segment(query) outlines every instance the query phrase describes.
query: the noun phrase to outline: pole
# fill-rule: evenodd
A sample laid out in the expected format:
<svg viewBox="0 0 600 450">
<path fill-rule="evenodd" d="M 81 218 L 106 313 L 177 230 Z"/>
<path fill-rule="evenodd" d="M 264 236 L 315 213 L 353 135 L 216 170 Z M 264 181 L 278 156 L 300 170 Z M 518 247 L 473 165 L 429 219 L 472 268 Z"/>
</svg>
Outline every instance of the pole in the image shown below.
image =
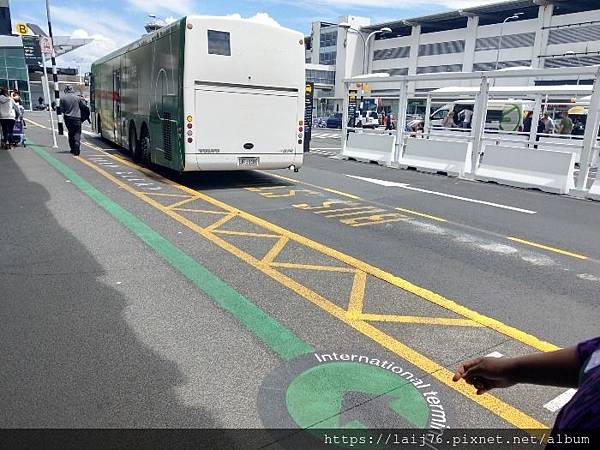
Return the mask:
<svg viewBox="0 0 600 450">
<path fill-rule="evenodd" d="M 472 142 L 471 169 L 470 174 L 474 175 L 479 163 L 479 159 L 482 147 L 483 138 L 489 95 L 489 82 L 486 77 L 482 77 L 481 81 L 480 90 L 475 99 L 474 112 L 472 119 L 472 131 L 471 129 Z"/>
<path fill-rule="evenodd" d="M 46 60 L 44 52 L 42 50 L 42 61 L 44 74 L 43 85 L 44 96 L 49 100 L 50 98 L 49 81 L 48 81 Z M 52 109 L 48 103 L 48 109 L 53 139 L 53 148 L 58 148 L 57 142 L 56 131 L 54 125 L 54 119 Z"/>
<path fill-rule="evenodd" d="M 430 121 L 432 102 L 432 98 L 430 93 L 428 93 L 427 98 L 424 122 L 423 132 L 426 137 L 429 138 L 430 130 Z"/>
<path fill-rule="evenodd" d="M 503 29 L 504 25 L 509 18 L 506 18 L 501 25 L 500 34 L 498 42 L 497 57 L 496 56 L 495 69 L 493 70 L 498 70 L 499 60 L 503 36 Z"/>
<path fill-rule="evenodd" d="M 585 129 L 582 152 L 580 160 L 580 170 L 576 185 L 576 191 L 585 191 L 591 163 L 595 160 L 594 149 L 597 137 L 600 118 L 600 72 L 597 72 L 594 78 L 594 87 L 589 106 L 589 110 Z"/>
<path fill-rule="evenodd" d="M 56 55 L 51 22 L 51 18 L 49 0 L 46 0 L 46 9 L 48 22 L 48 26 L 49 36 L 52 42 L 52 52 L 51 57 L 53 78 L 54 90 L 54 96 L 56 105 L 56 109 L 58 125 L 58 134 L 63 135 L 64 133 L 62 112 L 59 105 L 60 99 L 57 70 L 56 61 Z"/>
<path fill-rule="evenodd" d="M 408 96 L 408 82 L 403 80 L 400 84 L 399 91 L 397 120 L 396 133 L 396 139 L 395 154 L 392 155 L 392 164 L 398 164 L 403 155 L 404 145 L 404 134 L 407 114 Z"/>
<path fill-rule="evenodd" d="M 537 126 L 540 119 L 540 116 L 542 112 L 542 99 L 541 94 L 536 94 L 535 99 L 534 108 L 532 116 L 531 127 L 529 135 L 529 148 L 534 148 L 537 134 Z"/>
</svg>

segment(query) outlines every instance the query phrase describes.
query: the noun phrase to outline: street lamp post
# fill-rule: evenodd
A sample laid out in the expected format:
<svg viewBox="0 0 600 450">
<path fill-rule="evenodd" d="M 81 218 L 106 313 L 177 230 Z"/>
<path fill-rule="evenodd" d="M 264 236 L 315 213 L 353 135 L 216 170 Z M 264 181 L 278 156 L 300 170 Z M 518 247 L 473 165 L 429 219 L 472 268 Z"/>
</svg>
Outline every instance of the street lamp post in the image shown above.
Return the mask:
<svg viewBox="0 0 600 450">
<path fill-rule="evenodd" d="M 520 12 L 505 18 L 501 25 L 500 33 L 498 41 L 498 45 L 497 54 L 495 65 L 495 70 L 498 70 L 499 61 L 500 53 L 503 37 L 503 32 L 504 24 L 510 20 L 515 20 L 519 18 L 519 16 L 524 15 L 522 14 L 524 13 Z"/>
<path fill-rule="evenodd" d="M 343 22 L 338 25 L 338 27 L 347 30 L 351 30 L 356 32 L 360 36 L 363 41 L 363 51 L 362 68 L 363 74 L 368 74 L 368 69 L 369 65 L 367 57 L 368 57 L 368 45 L 370 38 L 380 33 L 390 33 L 393 31 L 387 27 L 371 32 L 366 39 L 360 31 L 360 30 L 354 28 L 348 23 Z"/>
</svg>

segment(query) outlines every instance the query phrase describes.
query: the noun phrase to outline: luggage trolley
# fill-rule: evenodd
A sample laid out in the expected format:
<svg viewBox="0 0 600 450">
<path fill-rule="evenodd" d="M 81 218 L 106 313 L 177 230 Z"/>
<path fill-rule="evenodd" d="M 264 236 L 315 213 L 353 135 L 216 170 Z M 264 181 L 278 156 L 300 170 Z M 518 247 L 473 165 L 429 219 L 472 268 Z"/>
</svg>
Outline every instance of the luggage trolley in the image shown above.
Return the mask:
<svg viewBox="0 0 600 450">
<path fill-rule="evenodd" d="M 22 118 L 16 121 L 13 129 L 12 141 L 9 143 L 14 146 L 22 145 L 24 148 L 26 145 L 25 129 Z"/>
</svg>

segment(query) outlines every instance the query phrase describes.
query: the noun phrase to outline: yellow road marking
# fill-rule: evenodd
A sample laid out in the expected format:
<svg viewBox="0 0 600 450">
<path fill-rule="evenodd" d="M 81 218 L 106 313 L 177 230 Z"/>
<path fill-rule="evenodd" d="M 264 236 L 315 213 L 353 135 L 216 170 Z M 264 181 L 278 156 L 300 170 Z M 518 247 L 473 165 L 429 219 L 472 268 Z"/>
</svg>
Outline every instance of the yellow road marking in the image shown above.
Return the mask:
<svg viewBox="0 0 600 450">
<path fill-rule="evenodd" d="M 160 196 L 168 197 L 187 198 L 192 198 L 191 196 L 184 194 L 177 194 L 165 193 L 151 192 L 139 191 L 147 195 Z"/>
<path fill-rule="evenodd" d="M 357 318 L 368 321 L 391 322 L 411 324 L 443 325 L 470 327 L 482 327 L 482 325 L 469 319 L 449 318 L 432 317 L 412 316 L 394 315 L 372 314 L 367 314 L 363 313 Z"/>
<path fill-rule="evenodd" d="M 220 219 L 216 222 L 207 227 L 207 230 L 213 231 L 233 219 L 237 214 L 234 212 L 230 212 L 229 214 Z"/>
<path fill-rule="evenodd" d="M 313 291 L 217 236 L 210 229 L 202 227 L 171 210 L 117 178 L 95 164 L 80 157 L 79 161 L 88 166 L 127 191 L 194 231 L 203 236 L 220 247 L 259 270 L 340 320 L 404 359 L 419 367 L 444 384 L 455 390 L 499 416 L 511 424 L 523 429 L 546 429 L 545 425 L 512 406 L 489 394 L 477 396 L 471 387 L 464 382 L 456 383 L 452 382 L 452 372 L 400 342 L 364 321 L 355 319 L 346 311 Z M 308 248 L 323 249 L 322 253 L 331 253 L 350 265 L 363 267 L 380 275 L 386 273 L 381 270 L 289 231 L 223 203 L 165 178 L 163 181 L 184 191 L 198 194 L 216 205 L 223 205 L 223 209 L 233 212 L 221 220 L 239 216 L 249 221 L 267 225 L 265 227 L 296 241 L 305 241 Z M 109 157 L 156 177 L 162 177 L 122 158 L 105 153 Z M 386 274 L 392 277 L 395 285 L 402 279 Z M 416 287 L 406 281 L 408 287 Z M 434 294 L 423 289 L 423 293 Z M 542 341 L 534 340 L 539 345 Z"/>
<path fill-rule="evenodd" d="M 307 264 L 285 263 L 271 263 L 269 266 L 279 268 L 300 269 L 305 270 L 324 271 L 335 272 L 352 273 L 356 272 L 355 269 L 335 266 L 313 265 Z"/>
<path fill-rule="evenodd" d="M 280 236 L 274 234 L 260 233 L 247 232 L 241 231 L 225 230 L 221 230 L 215 229 L 214 232 L 219 234 L 228 235 L 239 236 L 254 237 L 275 238 L 279 238 Z"/>
<path fill-rule="evenodd" d="M 447 220 L 439 217 L 428 214 L 423 213 L 409 209 L 396 207 L 396 210 L 408 213 L 413 215 L 422 217 L 434 220 L 434 221 L 443 222 L 447 222 Z"/>
<path fill-rule="evenodd" d="M 178 208 L 174 208 L 170 207 L 175 211 L 186 212 L 190 212 L 208 214 L 222 215 L 226 215 L 229 213 L 222 211 L 218 211 L 206 210 L 198 209 Z"/>
<path fill-rule="evenodd" d="M 305 185 L 319 189 L 342 196 L 353 199 L 358 200 L 362 199 L 358 196 L 329 188 L 323 187 L 306 182 L 290 178 L 275 174 L 262 172 L 261 173 L 288 181 Z"/>
<path fill-rule="evenodd" d="M 384 212 L 386 212 L 386 210 L 373 207 L 370 208 L 365 210 L 353 212 L 349 212 L 336 214 L 330 214 L 323 216 L 327 218 L 346 217 L 368 214 L 374 214 Z"/>
<path fill-rule="evenodd" d="M 196 197 L 189 197 L 191 198 L 184 199 L 182 200 L 167 206 L 167 208 L 173 209 L 186 204 L 194 201 L 199 199 Z"/>
<path fill-rule="evenodd" d="M 314 211 L 315 214 L 329 214 L 348 211 L 360 211 L 367 212 L 373 208 L 373 206 L 363 205 L 364 206 L 351 207 L 347 208 L 331 209 L 324 209 L 320 211 Z"/>
<path fill-rule="evenodd" d="M 150 176 L 158 178 L 163 182 L 191 195 L 197 195 L 207 202 L 227 211 L 236 213 L 240 217 L 254 224 L 286 237 L 318 252 L 331 257 L 368 274 L 411 293 L 428 301 L 465 317 L 540 351 L 555 351 L 561 348 L 492 318 L 481 314 L 429 290 L 416 285 L 406 280 L 332 248 L 319 243 L 246 212 L 161 176 L 122 157 L 105 152 L 100 148 L 87 143 L 85 144 L 124 164 Z"/>
<path fill-rule="evenodd" d="M 575 253 L 554 247 L 541 244 L 514 237 L 506 236 L 509 240 L 527 245 L 538 248 L 553 252 L 564 255 L 583 260 L 587 260 L 588 258 L 587 256 Z"/>
<path fill-rule="evenodd" d="M 348 312 L 349 316 L 353 318 L 357 318 L 362 312 L 363 308 L 364 298 L 367 278 L 367 274 L 361 271 L 356 271 L 351 292 L 350 297 L 348 308 Z"/>
<path fill-rule="evenodd" d="M 29 123 L 33 124 L 33 125 L 44 129 L 51 130 L 51 128 L 40 124 L 34 121 L 28 117 L 27 120 L 28 125 Z"/>
<path fill-rule="evenodd" d="M 263 256 L 262 263 L 272 263 L 277 256 L 278 256 L 285 246 L 289 241 L 289 238 L 285 237 L 280 237 L 280 238 L 264 257 Z"/>
<path fill-rule="evenodd" d="M 101 148 L 85 143 L 89 146 L 124 164 L 150 176 L 158 178 L 163 182 L 191 195 L 197 195 L 207 202 L 227 211 L 234 212 L 240 217 L 254 224 L 279 234 L 325 255 L 329 256 L 379 279 L 391 284 L 435 304 L 465 317 L 540 351 L 555 351 L 561 348 L 492 318 L 479 313 L 429 290 L 416 285 L 406 280 L 332 248 L 319 243 L 246 212 L 161 176 L 122 157 L 105 152 Z"/>
</svg>

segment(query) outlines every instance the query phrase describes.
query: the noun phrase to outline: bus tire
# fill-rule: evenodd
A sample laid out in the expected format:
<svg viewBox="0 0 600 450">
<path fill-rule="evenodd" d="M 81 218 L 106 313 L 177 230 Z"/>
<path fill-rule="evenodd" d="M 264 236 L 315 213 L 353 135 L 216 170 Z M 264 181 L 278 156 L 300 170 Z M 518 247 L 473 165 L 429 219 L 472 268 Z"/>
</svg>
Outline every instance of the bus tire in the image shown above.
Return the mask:
<svg viewBox="0 0 600 450">
<path fill-rule="evenodd" d="M 145 124 L 142 126 L 141 133 L 139 143 L 140 153 L 140 160 L 142 164 L 148 167 L 151 165 L 151 147 L 150 136 L 147 128 Z"/>
<path fill-rule="evenodd" d="M 129 150 L 130 154 L 134 161 L 139 161 L 140 157 L 140 146 L 138 141 L 134 124 L 130 124 L 128 139 L 129 145 Z"/>
</svg>

